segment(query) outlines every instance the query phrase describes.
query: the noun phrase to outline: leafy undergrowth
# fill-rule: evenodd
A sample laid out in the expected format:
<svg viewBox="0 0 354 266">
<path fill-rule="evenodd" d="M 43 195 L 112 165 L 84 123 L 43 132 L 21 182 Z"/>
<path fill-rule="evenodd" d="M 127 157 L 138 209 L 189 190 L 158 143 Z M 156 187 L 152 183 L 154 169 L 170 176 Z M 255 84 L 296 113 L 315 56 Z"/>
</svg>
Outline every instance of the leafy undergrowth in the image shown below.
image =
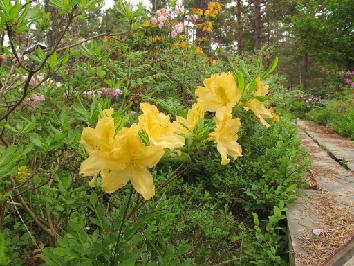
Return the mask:
<svg viewBox="0 0 354 266">
<path fill-rule="evenodd" d="M 354 140 L 354 134 L 353 130 L 354 126 L 354 106 L 353 102 L 354 98 L 352 94 L 347 94 L 346 96 L 342 96 L 346 99 L 342 100 L 330 100 L 326 102 L 325 106 L 321 107 L 315 108 L 308 113 L 306 117 L 311 120 L 318 123 L 329 127 L 339 134 Z"/>
</svg>

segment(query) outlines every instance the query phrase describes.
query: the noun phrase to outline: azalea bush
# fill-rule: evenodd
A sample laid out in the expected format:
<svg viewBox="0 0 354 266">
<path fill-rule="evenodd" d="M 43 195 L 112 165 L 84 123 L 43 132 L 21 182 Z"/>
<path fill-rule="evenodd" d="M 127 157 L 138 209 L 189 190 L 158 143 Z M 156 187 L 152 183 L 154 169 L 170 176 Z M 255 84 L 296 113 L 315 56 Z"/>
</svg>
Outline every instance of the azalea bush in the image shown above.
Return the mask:
<svg viewBox="0 0 354 266">
<path fill-rule="evenodd" d="M 59 50 L 35 50 L 25 57 L 20 46 L 4 47 L 0 68 L 1 93 L 0 107 L 0 265 L 154 265 L 209 265 L 220 264 L 249 265 L 281 265 L 288 261 L 285 218 L 286 205 L 296 198 L 296 189 L 302 185 L 302 179 L 307 167 L 294 126 L 288 118 L 277 114 L 278 108 L 273 98 L 277 94 L 278 78 L 273 74 L 278 60 L 265 69 L 258 58 L 256 62 L 234 55 L 203 49 L 183 35 L 187 30 L 181 21 L 188 20 L 188 27 L 198 27 L 191 22 L 201 24 L 206 33 L 223 7 L 217 2 L 211 2 L 206 11 L 182 10 L 174 7 L 149 14 L 141 7 L 134 10 L 120 0 L 117 5 L 124 34 L 109 33 L 78 43 L 70 39 L 61 39 L 65 44 L 58 43 Z M 46 14 L 38 2 L 25 8 L 19 2 L 3 1 L 1 28 L 22 37 L 24 29 L 32 23 L 38 23 L 45 28 L 44 20 L 35 20 L 25 12 L 35 9 Z M 81 19 L 83 14 L 98 7 L 99 1 L 75 1 L 65 1 L 59 12 Z M 10 38 L 11 43 L 17 44 L 17 38 Z M 61 1 L 53 1 L 52 5 L 59 6 Z"/>
</svg>

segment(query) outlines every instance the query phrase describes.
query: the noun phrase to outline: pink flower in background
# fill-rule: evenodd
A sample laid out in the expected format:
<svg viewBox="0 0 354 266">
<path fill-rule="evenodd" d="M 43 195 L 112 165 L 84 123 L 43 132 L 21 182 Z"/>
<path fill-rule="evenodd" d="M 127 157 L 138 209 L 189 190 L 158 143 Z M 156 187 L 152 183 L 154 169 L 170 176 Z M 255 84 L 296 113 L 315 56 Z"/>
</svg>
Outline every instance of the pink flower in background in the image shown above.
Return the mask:
<svg viewBox="0 0 354 266">
<path fill-rule="evenodd" d="M 45 78 L 46 77 L 42 74 L 37 75 L 37 78 L 36 78 L 38 82 L 42 82 Z"/>
<path fill-rule="evenodd" d="M 45 100 L 45 96 L 44 95 L 40 95 L 34 94 L 32 96 L 32 100 L 34 101 L 38 101 L 36 102 L 40 101 L 44 101 Z"/>
<path fill-rule="evenodd" d="M 192 16 L 191 14 L 191 18 L 194 22 L 198 20 L 198 15 L 197 14 L 193 14 Z"/>
<path fill-rule="evenodd" d="M 158 19 L 155 17 L 153 17 L 149 20 L 151 20 L 151 23 L 156 24 L 154 25 L 158 24 Z"/>
<path fill-rule="evenodd" d="M 30 105 L 31 101 L 32 100 L 28 97 L 24 99 L 22 103 L 22 104 L 26 106 Z"/>
<path fill-rule="evenodd" d="M 27 76 L 21 75 L 19 77 L 20 81 L 25 82 L 27 80 Z"/>
<path fill-rule="evenodd" d="M 176 31 L 178 33 L 182 33 L 183 31 L 183 23 L 181 22 L 173 26 L 174 31 Z"/>
<path fill-rule="evenodd" d="M 111 89 L 106 87 L 102 87 L 102 88 L 96 91 L 90 91 L 92 90 L 86 91 L 85 90 L 82 94 L 85 96 L 99 97 L 103 96 L 110 97 L 117 97 L 122 94 L 122 91 L 118 88 Z"/>
<path fill-rule="evenodd" d="M 111 94 L 113 94 L 111 95 L 116 97 L 122 94 L 122 92 L 118 87 L 117 89 L 113 89 Z"/>
<path fill-rule="evenodd" d="M 157 20 L 161 23 L 162 23 L 167 20 L 167 17 L 163 16 L 158 16 Z"/>
<path fill-rule="evenodd" d="M 33 77 L 32 77 L 29 82 L 29 85 L 32 86 L 36 86 L 38 84 L 37 80 Z M 20 75 L 19 77 L 20 81 L 25 82 L 27 81 L 27 76 L 23 75 Z"/>
<path fill-rule="evenodd" d="M 105 94 L 109 93 L 110 89 L 106 87 L 102 87 L 101 90 L 102 93 Z"/>
<path fill-rule="evenodd" d="M 42 95 L 33 94 L 31 99 L 31 97 L 29 97 L 25 98 L 22 103 L 25 106 L 30 106 L 35 109 L 38 105 L 40 102 L 45 101 L 45 97 L 46 96 Z"/>
<path fill-rule="evenodd" d="M 171 33 L 172 38 L 173 37 L 176 37 L 178 33 L 177 32 L 173 30 Z"/>
<path fill-rule="evenodd" d="M 157 10 L 156 14 L 159 16 L 162 15 L 163 16 L 167 16 L 165 17 L 169 16 L 169 14 L 170 10 L 166 8 L 161 8 L 163 9 Z"/>
</svg>

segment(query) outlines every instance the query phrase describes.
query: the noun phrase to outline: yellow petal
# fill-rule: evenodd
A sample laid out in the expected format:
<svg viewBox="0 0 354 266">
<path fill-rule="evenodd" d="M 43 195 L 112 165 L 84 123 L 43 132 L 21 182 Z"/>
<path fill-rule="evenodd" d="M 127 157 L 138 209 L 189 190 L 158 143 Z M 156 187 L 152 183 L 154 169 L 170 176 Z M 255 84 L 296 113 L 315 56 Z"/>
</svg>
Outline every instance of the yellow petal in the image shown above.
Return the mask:
<svg viewBox="0 0 354 266">
<path fill-rule="evenodd" d="M 132 170 L 132 174 L 131 181 L 133 186 L 137 192 L 141 194 L 144 198 L 145 200 L 149 200 L 151 197 L 155 195 L 155 187 L 153 182 L 153 178 L 150 172 L 145 168 L 137 168 Z"/>
<path fill-rule="evenodd" d="M 113 109 L 111 108 L 102 111 L 102 118 L 99 119 L 95 128 L 86 127 L 83 130 L 80 142 L 85 148 L 88 153 L 89 153 L 95 150 L 107 151 L 110 150 L 114 139 L 115 130 L 114 125 L 114 121 L 112 117 Z"/>
<path fill-rule="evenodd" d="M 227 108 L 230 112 L 234 106 L 238 103 L 242 95 L 241 90 L 237 88 L 236 83 L 232 74 L 230 73 L 223 73 L 219 75 L 213 75 L 209 78 L 203 81 L 205 87 L 198 87 L 195 92 L 195 93 L 198 98 L 198 102 L 206 111 L 215 112 L 221 108 Z"/>
<path fill-rule="evenodd" d="M 90 180 L 89 185 L 91 187 L 95 187 L 96 185 L 97 178 L 95 177 L 94 177 Z"/>
<path fill-rule="evenodd" d="M 176 126 L 170 122 L 170 117 L 158 111 L 157 107 L 153 105 L 146 103 L 141 103 L 140 107 L 143 112 L 143 114 L 139 116 L 139 125 L 149 136 L 150 142 L 154 145 L 164 148 L 172 149 L 184 146 L 184 138 L 178 135 Z"/>
<path fill-rule="evenodd" d="M 155 166 L 159 161 L 164 154 L 165 153 L 164 149 L 160 146 L 149 145 L 145 145 L 141 140 L 139 136 L 139 131 L 140 129 L 138 125 L 134 124 L 129 128 L 123 128 L 116 137 L 115 142 L 115 147 L 112 153 L 112 157 L 116 160 L 121 162 L 125 167 L 129 167 L 129 165 L 133 165 L 137 167 L 146 167 L 150 168 Z"/>
<path fill-rule="evenodd" d="M 255 93 L 253 94 L 256 96 L 266 96 L 268 93 L 268 85 L 267 85 L 262 81 L 260 77 L 257 77 L 256 79 L 256 83 L 257 89 Z"/>
<path fill-rule="evenodd" d="M 256 116 L 260 121 L 261 123 L 267 127 L 271 127 L 270 126 L 265 119 L 273 118 L 272 112 L 263 105 L 265 104 L 256 99 L 251 99 L 244 104 L 244 107 L 247 108 L 251 109 Z"/>
<path fill-rule="evenodd" d="M 231 113 L 227 112 L 227 109 L 220 109 L 216 114 L 216 126 L 213 132 L 209 134 L 209 139 L 214 141 L 217 145 L 217 149 L 220 154 L 222 159 L 221 164 L 224 165 L 229 163 L 228 155 L 235 159 L 238 157 L 242 156 L 242 149 L 240 145 L 236 142 L 238 138 L 238 132 L 240 128 L 241 124 L 240 119 L 232 119 Z"/>
<path fill-rule="evenodd" d="M 131 175 L 131 171 L 129 169 L 119 170 L 106 170 L 106 169 L 101 172 L 102 182 L 102 190 L 106 193 L 112 193 L 126 185 Z"/>
<path fill-rule="evenodd" d="M 104 162 L 101 157 L 100 157 L 98 152 L 92 152 L 88 158 L 81 163 L 80 170 L 80 174 L 84 176 L 94 176 L 98 174 L 102 170 L 104 166 Z"/>
</svg>

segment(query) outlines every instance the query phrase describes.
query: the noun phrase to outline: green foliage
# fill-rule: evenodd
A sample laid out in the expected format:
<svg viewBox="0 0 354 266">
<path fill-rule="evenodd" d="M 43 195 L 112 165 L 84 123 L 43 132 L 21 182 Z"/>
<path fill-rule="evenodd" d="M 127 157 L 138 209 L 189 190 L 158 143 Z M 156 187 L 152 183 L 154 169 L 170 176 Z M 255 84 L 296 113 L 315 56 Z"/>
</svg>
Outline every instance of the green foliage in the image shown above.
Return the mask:
<svg viewBox="0 0 354 266">
<path fill-rule="evenodd" d="M 331 0 L 319 1 L 316 0 L 312 1 L 298 1 L 298 15 L 294 16 L 292 21 L 293 25 L 292 31 L 300 38 L 305 49 L 310 52 L 315 52 L 328 62 L 333 60 L 349 68 L 353 66 L 354 60 L 352 50 L 352 45 L 354 36 L 352 31 L 354 18 L 353 7 L 350 0 L 345 0 L 341 1 Z"/>
<path fill-rule="evenodd" d="M 322 125 L 328 126 L 332 129 L 339 134 L 354 140 L 354 134 L 353 130 L 354 126 L 354 107 L 348 98 L 347 103 L 339 100 L 333 100 L 327 101 L 324 107 L 319 107 L 312 110 L 307 114 L 307 118 L 316 122 Z"/>
</svg>

